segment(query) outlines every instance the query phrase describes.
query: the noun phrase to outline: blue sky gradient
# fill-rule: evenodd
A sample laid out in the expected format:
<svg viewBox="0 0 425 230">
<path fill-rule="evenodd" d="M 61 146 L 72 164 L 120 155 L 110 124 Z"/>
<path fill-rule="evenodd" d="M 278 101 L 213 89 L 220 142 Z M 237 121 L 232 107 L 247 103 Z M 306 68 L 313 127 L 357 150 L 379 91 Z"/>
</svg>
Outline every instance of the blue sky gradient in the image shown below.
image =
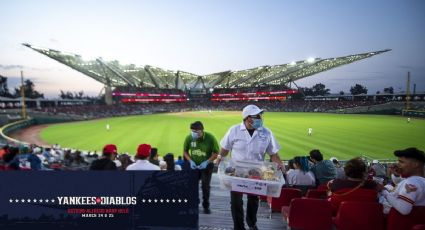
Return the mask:
<svg viewBox="0 0 425 230">
<path fill-rule="evenodd" d="M 412 82 L 416 84 L 417 91 L 425 91 L 425 1 L 413 0 L 340 1 L 336 0 L 310 1 L 255 1 L 251 0 L 217 1 L 99 1 L 1 0 L 0 7 L 0 74 L 9 78 L 9 89 L 14 88 L 22 69 L 26 77 L 35 82 L 37 89 L 49 97 L 57 97 L 60 90 L 78 91 L 83 90 L 86 94 L 97 95 L 102 88 L 101 84 L 53 60 L 39 54 L 21 45 L 26 43 L 78 54 L 89 59 L 101 57 L 105 60 L 119 60 L 121 64 L 151 65 L 171 70 L 182 70 L 200 75 L 229 70 L 240 70 L 265 65 L 282 64 L 314 57 L 327 58 L 392 48 L 392 51 L 298 81 L 297 85 L 310 87 L 317 83 L 323 83 L 334 93 L 341 91 L 348 92 L 351 86 L 357 83 L 363 84 L 372 93 L 392 85 L 396 91 L 405 91 L 407 70 L 411 72 Z"/>
</svg>

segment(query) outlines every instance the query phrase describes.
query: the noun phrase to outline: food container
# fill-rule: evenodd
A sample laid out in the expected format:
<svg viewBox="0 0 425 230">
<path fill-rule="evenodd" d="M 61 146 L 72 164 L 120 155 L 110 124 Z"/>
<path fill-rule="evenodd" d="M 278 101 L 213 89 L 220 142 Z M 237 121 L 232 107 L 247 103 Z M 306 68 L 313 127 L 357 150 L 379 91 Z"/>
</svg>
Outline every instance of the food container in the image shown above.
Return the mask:
<svg viewBox="0 0 425 230">
<path fill-rule="evenodd" d="M 280 196 L 281 189 L 285 182 L 282 171 L 277 169 L 277 164 L 273 162 L 255 161 L 238 161 L 226 158 L 223 158 L 218 167 L 218 173 L 222 187 L 232 191 L 251 194 L 276 197 Z"/>
</svg>

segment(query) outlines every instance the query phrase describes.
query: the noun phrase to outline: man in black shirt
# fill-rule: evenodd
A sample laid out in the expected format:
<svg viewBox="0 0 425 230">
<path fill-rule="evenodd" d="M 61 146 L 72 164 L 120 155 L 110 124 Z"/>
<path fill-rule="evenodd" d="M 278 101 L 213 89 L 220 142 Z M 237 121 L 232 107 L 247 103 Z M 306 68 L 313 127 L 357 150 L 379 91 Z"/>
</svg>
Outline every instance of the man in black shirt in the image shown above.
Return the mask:
<svg viewBox="0 0 425 230">
<path fill-rule="evenodd" d="M 108 144 L 104 146 L 103 150 L 103 154 L 101 158 L 92 162 L 91 167 L 90 165 L 90 170 L 117 170 L 116 164 L 113 161 L 115 158 L 117 154 L 117 149 L 116 145 L 112 144 Z"/>
</svg>

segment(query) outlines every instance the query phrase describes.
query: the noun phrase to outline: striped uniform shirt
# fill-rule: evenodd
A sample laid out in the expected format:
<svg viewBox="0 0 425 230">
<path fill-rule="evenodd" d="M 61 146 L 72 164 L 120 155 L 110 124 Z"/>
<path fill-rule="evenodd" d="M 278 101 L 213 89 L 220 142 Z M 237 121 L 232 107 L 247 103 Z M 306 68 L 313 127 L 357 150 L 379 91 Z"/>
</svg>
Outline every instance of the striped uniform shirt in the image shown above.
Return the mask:
<svg viewBox="0 0 425 230">
<path fill-rule="evenodd" d="M 413 206 L 425 206 L 425 178 L 418 176 L 411 176 L 401 181 L 397 186 L 394 192 L 389 193 L 388 191 L 384 190 L 383 193 L 384 196 L 387 200 L 390 205 L 402 214 L 406 215 L 410 213 Z"/>
</svg>

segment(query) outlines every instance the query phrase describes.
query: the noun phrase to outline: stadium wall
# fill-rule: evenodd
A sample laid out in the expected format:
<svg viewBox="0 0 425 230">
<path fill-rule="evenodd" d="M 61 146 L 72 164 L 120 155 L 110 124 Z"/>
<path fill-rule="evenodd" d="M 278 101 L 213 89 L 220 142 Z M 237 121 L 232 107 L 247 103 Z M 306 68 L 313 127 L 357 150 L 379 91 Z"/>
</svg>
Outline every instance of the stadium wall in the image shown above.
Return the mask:
<svg viewBox="0 0 425 230">
<path fill-rule="evenodd" d="M 9 133 L 10 134 L 19 130 L 27 128 L 34 125 L 49 124 L 56 123 L 60 123 L 73 121 L 73 120 L 61 118 L 49 117 L 43 116 L 39 116 L 41 117 L 30 118 L 25 120 L 21 120 L 17 121 L 7 124 L 0 128 L 1 144 L 13 143 L 17 145 L 24 144 L 28 145 L 32 143 L 28 143 L 9 137 Z"/>
<path fill-rule="evenodd" d="M 352 108 L 348 108 L 337 110 L 329 111 L 334 113 L 357 114 L 366 114 L 389 115 L 400 115 L 414 117 L 425 118 L 425 110 L 423 110 L 425 107 L 425 102 L 412 102 L 412 106 L 416 108 L 422 108 L 423 109 L 410 110 L 404 110 L 405 106 L 405 102 L 387 102 L 389 103 L 367 106 L 360 106 Z"/>
<path fill-rule="evenodd" d="M 6 143 L 10 143 L 11 142 L 18 145 L 21 144 L 28 144 L 30 143 L 23 142 L 12 138 L 7 135 L 18 130 L 26 128 L 34 124 L 35 120 L 31 118 L 30 119 L 22 120 L 11 123 L 4 126 L 0 129 L 0 133 L 2 140 L 2 142 Z"/>
</svg>

